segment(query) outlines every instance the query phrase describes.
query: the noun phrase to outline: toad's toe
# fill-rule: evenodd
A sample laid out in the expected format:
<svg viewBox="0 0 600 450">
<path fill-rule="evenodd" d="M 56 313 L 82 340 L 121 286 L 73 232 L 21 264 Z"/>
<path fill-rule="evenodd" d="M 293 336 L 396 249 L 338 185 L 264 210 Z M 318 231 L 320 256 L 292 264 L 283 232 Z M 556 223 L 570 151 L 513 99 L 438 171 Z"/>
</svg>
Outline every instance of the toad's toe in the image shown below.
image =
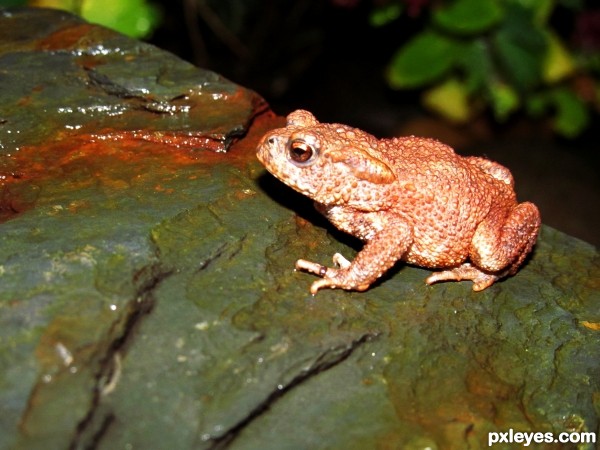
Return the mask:
<svg viewBox="0 0 600 450">
<path fill-rule="evenodd" d="M 496 275 L 484 272 L 469 263 L 465 263 L 460 266 L 455 268 L 434 273 L 426 279 L 426 283 L 430 285 L 437 282 L 444 281 L 456 281 L 469 280 L 473 281 L 473 291 L 480 291 L 492 285 L 499 277 Z"/>
</svg>

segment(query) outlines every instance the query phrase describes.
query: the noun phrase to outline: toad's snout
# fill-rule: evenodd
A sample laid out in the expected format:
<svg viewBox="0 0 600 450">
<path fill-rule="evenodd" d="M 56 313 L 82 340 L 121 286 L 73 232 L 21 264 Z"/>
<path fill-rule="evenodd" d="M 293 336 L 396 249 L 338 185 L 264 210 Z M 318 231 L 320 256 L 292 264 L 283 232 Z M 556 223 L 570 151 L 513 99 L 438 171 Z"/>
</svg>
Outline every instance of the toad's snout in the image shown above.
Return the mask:
<svg viewBox="0 0 600 450">
<path fill-rule="evenodd" d="M 274 154 L 279 146 L 279 138 L 273 133 L 267 133 L 260 141 L 257 147 L 257 159 L 264 165 L 269 168 L 272 161 L 275 155 Z"/>
</svg>

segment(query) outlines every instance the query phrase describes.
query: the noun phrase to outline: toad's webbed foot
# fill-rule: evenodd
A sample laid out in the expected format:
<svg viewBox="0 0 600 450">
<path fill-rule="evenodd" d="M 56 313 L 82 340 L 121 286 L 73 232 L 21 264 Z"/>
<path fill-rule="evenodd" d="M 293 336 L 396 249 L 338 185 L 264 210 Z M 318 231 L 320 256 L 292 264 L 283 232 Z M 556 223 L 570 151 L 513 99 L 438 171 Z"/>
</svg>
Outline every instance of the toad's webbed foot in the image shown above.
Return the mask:
<svg viewBox="0 0 600 450">
<path fill-rule="evenodd" d="M 426 283 L 430 285 L 440 281 L 456 281 L 469 280 L 473 281 L 473 291 L 480 291 L 490 286 L 502 276 L 484 272 L 469 263 L 465 263 L 460 266 L 451 269 L 433 273 L 426 279 Z"/>
<path fill-rule="evenodd" d="M 366 290 L 370 284 L 360 284 L 350 272 L 351 262 L 347 260 L 344 256 L 336 252 L 333 256 L 333 261 L 339 268 L 330 268 L 320 264 L 301 259 L 297 261 L 295 266 L 297 270 L 303 270 L 312 273 L 323 278 L 312 283 L 310 291 L 313 296 L 322 288 L 337 288 L 362 291 Z"/>
</svg>

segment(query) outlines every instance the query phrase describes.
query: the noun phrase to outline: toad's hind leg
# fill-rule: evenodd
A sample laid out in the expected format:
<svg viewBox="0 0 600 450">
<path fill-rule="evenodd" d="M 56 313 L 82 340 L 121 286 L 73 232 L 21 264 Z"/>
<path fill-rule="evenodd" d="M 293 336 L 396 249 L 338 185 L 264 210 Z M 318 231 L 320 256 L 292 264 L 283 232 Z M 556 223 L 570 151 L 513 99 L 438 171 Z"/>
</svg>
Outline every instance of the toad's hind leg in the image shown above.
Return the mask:
<svg viewBox="0 0 600 450">
<path fill-rule="evenodd" d="M 523 202 L 512 208 L 503 223 L 493 216 L 479 225 L 472 240 L 470 255 L 471 262 L 478 267 L 486 271 L 493 272 L 506 271 L 505 275 L 514 275 L 535 244 L 541 223 L 539 211 L 533 203 Z"/>
<path fill-rule="evenodd" d="M 480 291 L 490 286 L 498 279 L 516 273 L 535 243 L 541 222 L 539 212 L 535 204 L 524 202 L 513 207 L 504 219 L 498 212 L 492 214 L 478 226 L 472 240 L 469 257 L 471 264 L 467 263 L 452 269 L 432 274 L 427 280 L 428 285 L 438 281 L 453 280 L 457 281 L 466 279 L 474 281 L 473 290 Z"/>
</svg>

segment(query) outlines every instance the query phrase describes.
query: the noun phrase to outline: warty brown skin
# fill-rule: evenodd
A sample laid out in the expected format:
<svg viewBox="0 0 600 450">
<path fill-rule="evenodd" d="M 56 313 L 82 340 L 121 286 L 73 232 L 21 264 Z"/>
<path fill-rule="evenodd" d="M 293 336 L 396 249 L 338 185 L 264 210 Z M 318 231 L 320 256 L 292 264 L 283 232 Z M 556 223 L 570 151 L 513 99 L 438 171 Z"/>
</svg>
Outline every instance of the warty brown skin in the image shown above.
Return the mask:
<svg viewBox="0 0 600 450">
<path fill-rule="evenodd" d="M 312 294 L 325 287 L 364 291 L 399 260 L 424 267 L 447 269 L 432 274 L 425 282 L 472 280 L 474 291 L 484 290 L 500 278 L 515 274 L 536 242 L 541 221 L 537 207 L 529 202 L 517 203 L 511 172 L 501 165 L 484 158 L 458 156 L 451 148 L 436 140 L 414 136 L 379 140 L 367 133 L 344 125 L 319 123 L 309 111 L 297 110 L 288 115 L 286 127 L 269 131 L 259 143 L 257 157 L 267 170 L 287 185 L 314 200 L 317 209 L 338 228 L 364 241 L 365 245 L 351 263 L 338 253 L 332 258 L 338 269 L 299 259 L 295 267 L 323 277 L 311 285 Z"/>
</svg>

